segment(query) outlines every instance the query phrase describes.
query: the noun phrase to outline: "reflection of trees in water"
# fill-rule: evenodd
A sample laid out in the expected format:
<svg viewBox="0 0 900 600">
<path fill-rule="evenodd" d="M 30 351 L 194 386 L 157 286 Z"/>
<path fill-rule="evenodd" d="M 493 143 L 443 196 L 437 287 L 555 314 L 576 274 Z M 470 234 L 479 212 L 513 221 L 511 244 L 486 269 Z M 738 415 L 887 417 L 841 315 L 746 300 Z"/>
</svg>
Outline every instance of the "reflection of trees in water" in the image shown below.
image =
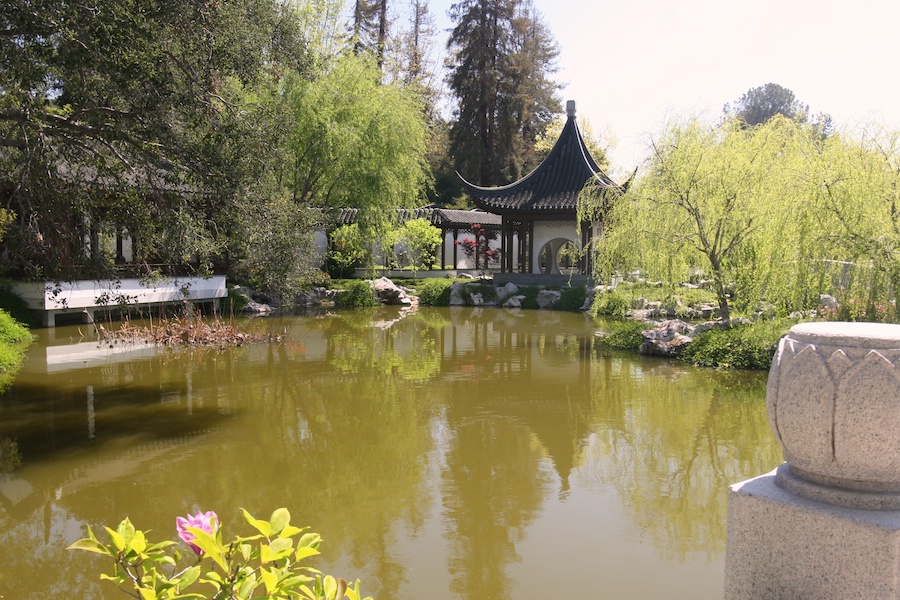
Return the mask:
<svg viewBox="0 0 900 600">
<path fill-rule="evenodd" d="M 772 436 L 765 410 L 765 376 L 758 373 L 717 373 L 653 361 L 614 360 L 603 363 L 604 376 L 595 378 L 595 398 L 603 405 L 604 423 L 596 429 L 584 458 L 583 476 L 614 484 L 626 510 L 667 560 L 683 561 L 690 555 L 704 555 L 709 559 L 722 555 L 726 543 L 727 487 L 734 483 L 769 471 L 782 461 L 780 449 Z"/>
<path fill-rule="evenodd" d="M 35 597 L 50 597 L 41 574 L 51 572 L 72 597 L 102 597 L 93 592 L 99 566 L 81 555 L 73 562 L 64 547 L 84 534 L 83 523 L 89 523 L 97 530 L 128 515 L 140 527 L 153 530 L 163 539 L 174 536 L 174 516 L 201 509 L 218 511 L 229 532 L 242 531 L 239 506 L 263 516 L 278 506 L 288 506 L 298 523 L 307 523 L 326 537 L 325 556 L 339 559 L 343 551 L 361 573 L 337 573 L 348 577 L 363 576 L 368 592 L 378 590 L 381 597 L 393 597 L 404 578 L 404 570 L 392 548 L 395 523 L 404 519 L 412 532 L 420 527 L 430 502 L 422 493 L 423 456 L 431 449 L 426 394 L 389 369 L 340 374 L 322 363 L 307 364 L 291 355 L 283 344 L 198 354 L 183 362 L 164 357 L 86 372 L 45 376 L 44 390 L 19 388 L 19 397 L 8 398 L 2 408 L 26 413 L 17 424 L 25 437 L 26 468 L 21 471 L 21 484 L 31 490 L 23 500 L 1 507 L 2 537 L 16 542 L 2 545 L 0 559 L 6 567 L 18 569 L 20 585 L 38 585 Z M 88 427 L 88 395 L 83 381 L 91 381 L 92 425 Z M 20 547 L 41 551 L 41 561 L 30 561 Z M 182 435 L 190 430 L 207 432 L 204 437 Z M 173 442 L 159 447 L 153 440 Z M 110 585 L 110 595 L 121 593 Z M 44 515 L 62 515 L 49 521 Z"/>
<path fill-rule="evenodd" d="M 516 420 L 481 412 L 476 405 L 468 408 L 449 408 L 448 415 L 450 429 L 456 433 L 451 440 L 444 475 L 444 501 L 447 536 L 451 549 L 449 564 L 452 591 L 472 600 L 508 599 L 511 586 L 505 574 L 506 566 L 518 560 L 517 547 L 539 511 L 551 482 L 550 475 L 542 467 L 541 446 L 534 444 L 529 429 Z"/>
<path fill-rule="evenodd" d="M 17 441 L 8 437 L 4 436 L 0 438 L 0 474 L 9 473 L 13 472 L 17 467 L 21 465 L 21 455 L 19 452 Z"/>
</svg>

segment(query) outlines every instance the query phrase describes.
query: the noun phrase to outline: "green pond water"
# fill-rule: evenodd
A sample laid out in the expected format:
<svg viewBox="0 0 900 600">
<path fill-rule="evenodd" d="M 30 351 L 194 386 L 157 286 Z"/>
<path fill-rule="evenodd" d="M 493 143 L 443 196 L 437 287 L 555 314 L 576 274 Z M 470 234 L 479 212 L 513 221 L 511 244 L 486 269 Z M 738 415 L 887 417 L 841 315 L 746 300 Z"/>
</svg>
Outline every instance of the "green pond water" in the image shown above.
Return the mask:
<svg viewBox="0 0 900 600">
<path fill-rule="evenodd" d="M 765 373 L 726 373 L 692 368 L 678 362 L 597 352 L 593 348 L 596 325 L 579 313 L 423 308 L 410 315 L 391 309 L 245 321 L 240 326 L 286 335 L 284 342 L 227 349 L 171 350 L 97 342 L 85 326 L 42 330 L 15 385 L 0 400 L 0 599 L 112 599 L 129 597 L 98 575 L 110 566 L 98 555 L 64 550 L 91 526 L 97 531 L 127 516 L 155 540 L 176 539 L 174 518 L 211 509 L 220 515 L 226 538 L 249 531 L 238 514 L 241 507 L 263 518 L 284 505 L 297 523 L 323 534 L 323 556 L 313 564 L 328 573 L 363 581 L 363 591 L 379 600 L 600 598 L 619 599 L 718 599 L 722 597 L 728 485 L 771 470 L 782 460 L 765 415 Z"/>
</svg>

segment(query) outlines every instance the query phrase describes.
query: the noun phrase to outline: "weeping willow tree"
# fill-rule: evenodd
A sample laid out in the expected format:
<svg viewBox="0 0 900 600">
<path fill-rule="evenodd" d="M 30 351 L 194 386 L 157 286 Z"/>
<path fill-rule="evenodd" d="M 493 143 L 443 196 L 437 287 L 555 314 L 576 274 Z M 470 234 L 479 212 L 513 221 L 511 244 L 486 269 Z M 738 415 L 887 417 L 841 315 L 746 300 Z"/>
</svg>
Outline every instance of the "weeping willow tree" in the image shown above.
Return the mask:
<svg viewBox="0 0 900 600">
<path fill-rule="evenodd" d="M 594 220 L 601 215 L 605 233 L 592 244 L 597 279 L 606 280 L 616 274 L 640 270 L 643 275 L 673 286 L 692 277 L 706 277 L 712 280 L 722 318 L 729 319 L 733 305 L 745 311 L 763 298 L 785 308 L 812 297 L 810 277 L 802 277 L 804 289 L 796 290 L 799 274 L 810 265 L 816 245 L 802 240 L 820 237 L 809 214 L 809 189 L 797 175 L 802 171 L 804 141 L 810 136 L 809 129 L 781 117 L 751 129 L 742 128 L 738 122 L 727 119 L 712 126 L 696 118 L 670 122 L 662 135 L 652 143 L 646 171 L 621 198 L 606 206 L 607 199 L 588 188 L 582 196 L 580 211 L 583 219 Z"/>
<path fill-rule="evenodd" d="M 869 125 L 856 136 L 834 135 L 824 141 L 819 153 L 810 152 L 808 174 L 815 201 L 820 228 L 824 233 L 824 240 L 843 271 L 841 281 L 845 297 L 863 300 L 855 312 L 841 315 L 845 318 L 876 320 L 892 318 L 900 323 L 900 309 L 895 301 L 900 285 L 900 172 L 900 132 L 889 130 L 881 126 Z"/>
</svg>

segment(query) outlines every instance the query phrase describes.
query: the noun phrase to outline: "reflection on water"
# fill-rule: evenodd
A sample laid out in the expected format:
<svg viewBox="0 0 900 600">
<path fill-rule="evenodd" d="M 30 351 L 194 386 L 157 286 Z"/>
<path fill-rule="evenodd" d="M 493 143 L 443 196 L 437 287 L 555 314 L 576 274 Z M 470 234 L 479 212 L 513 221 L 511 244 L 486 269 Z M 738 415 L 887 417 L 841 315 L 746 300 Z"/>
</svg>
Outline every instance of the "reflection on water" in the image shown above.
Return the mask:
<svg viewBox="0 0 900 600">
<path fill-rule="evenodd" d="M 523 599 L 583 595 L 601 598 L 721 598 L 727 485 L 772 469 L 781 459 L 765 418 L 764 373 L 721 374 L 654 359 L 601 355 L 593 350 L 593 325 L 579 314 L 485 309 L 422 309 L 410 315 L 381 309 L 320 316 L 258 320 L 246 325 L 286 333 L 286 341 L 224 350 L 177 351 L 100 345 L 72 327 L 42 332 L 17 383 L 0 401 L 0 598 L 121 598 L 123 593 L 98 578 L 101 561 L 63 548 L 84 534 L 84 525 L 114 524 L 126 515 L 161 538 L 175 538 L 174 516 L 203 509 L 219 512 L 227 531 L 238 532 L 240 506 L 260 516 L 287 505 L 295 522 L 309 524 L 326 539 L 321 569 L 364 581 L 364 590 L 380 599 Z"/>
</svg>

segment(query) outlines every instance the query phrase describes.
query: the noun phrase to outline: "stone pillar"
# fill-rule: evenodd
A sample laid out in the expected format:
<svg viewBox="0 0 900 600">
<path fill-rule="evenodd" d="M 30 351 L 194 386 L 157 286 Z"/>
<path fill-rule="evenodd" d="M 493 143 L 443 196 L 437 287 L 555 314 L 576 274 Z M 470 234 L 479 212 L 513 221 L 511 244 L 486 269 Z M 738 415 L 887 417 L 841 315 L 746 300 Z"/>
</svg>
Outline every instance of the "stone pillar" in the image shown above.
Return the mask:
<svg viewBox="0 0 900 600">
<path fill-rule="evenodd" d="M 771 369 L 767 389 L 767 408 L 772 429 L 782 447 L 786 462 L 770 473 L 732 486 L 729 494 L 728 539 L 725 566 L 725 599 L 900 599 L 900 325 L 840 323 L 808 323 L 795 326 L 781 341 Z"/>
</svg>

